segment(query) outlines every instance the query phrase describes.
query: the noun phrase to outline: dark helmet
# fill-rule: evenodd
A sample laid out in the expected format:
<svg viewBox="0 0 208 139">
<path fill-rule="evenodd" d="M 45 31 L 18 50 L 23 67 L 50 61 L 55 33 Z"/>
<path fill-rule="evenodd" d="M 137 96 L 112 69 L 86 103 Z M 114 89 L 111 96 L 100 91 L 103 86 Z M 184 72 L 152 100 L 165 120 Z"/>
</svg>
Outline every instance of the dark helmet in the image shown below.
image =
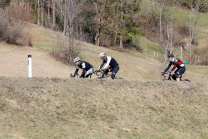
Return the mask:
<svg viewBox="0 0 208 139">
<path fill-rule="evenodd" d="M 173 54 L 169 54 L 168 57 L 169 58 L 174 57 L 174 55 Z"/>
</svg>

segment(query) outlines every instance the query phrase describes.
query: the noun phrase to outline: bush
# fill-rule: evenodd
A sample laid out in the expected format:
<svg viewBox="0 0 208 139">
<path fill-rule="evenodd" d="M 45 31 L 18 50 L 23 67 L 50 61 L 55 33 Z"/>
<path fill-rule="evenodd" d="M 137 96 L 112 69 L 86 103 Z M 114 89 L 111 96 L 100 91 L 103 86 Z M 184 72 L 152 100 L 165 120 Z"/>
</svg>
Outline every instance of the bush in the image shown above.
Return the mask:
<svg viewBox="0 0 208 139">
<path fill-rule="evenodd" d="M 25 19 L 28 19 L 25 12 L 25 14 L 24 15 L 21 8 L 13 7 L 13 10 L 11 6 L 4 9 L 0 8 L 0 41 L 4 41 L 10 44 L 25 45 L 33 46 L 32 45 L 32 43 L 30 35 L 27 34 L 25 35 L 24 36 L 25 32 L 23 32 L 25 22 L 24 24 L 23 21 L 28 21 Z M 18 9 L 19 11 L 16 10 Z M 19 41 L 20 40 L 22 41 Z"/>
<path fill-rule="evenodd" d="M 74 65 L 74 61 L 73 63 L 74 58 L 80 55 L 81 48 L 79 44 L 80 43 L 74 43 L 74 41 L 69 40 L 68 36 L 62 36 L 59 34 L 55 37 L 55 41 L 57 41 L 53 43 L 56 44 L 51 48 L 50 55 L 54 57 L 55 59 L 60 61 L 64 63 L 65 64 L 69 64 Z"/>
</svg>

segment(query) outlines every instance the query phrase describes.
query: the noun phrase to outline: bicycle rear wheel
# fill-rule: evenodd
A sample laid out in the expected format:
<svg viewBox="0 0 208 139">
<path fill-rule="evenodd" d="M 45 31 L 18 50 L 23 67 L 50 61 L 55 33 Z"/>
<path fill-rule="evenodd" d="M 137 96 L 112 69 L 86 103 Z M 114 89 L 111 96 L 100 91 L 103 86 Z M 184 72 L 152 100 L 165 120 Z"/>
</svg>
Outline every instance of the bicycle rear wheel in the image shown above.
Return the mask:
<svg viewBox="0 0 208 139">
<path fill-rule="evenodd" d="M 190 80 L 186 79 L 185 79 L 181 81 L 192 82 Z"/>
</svg>

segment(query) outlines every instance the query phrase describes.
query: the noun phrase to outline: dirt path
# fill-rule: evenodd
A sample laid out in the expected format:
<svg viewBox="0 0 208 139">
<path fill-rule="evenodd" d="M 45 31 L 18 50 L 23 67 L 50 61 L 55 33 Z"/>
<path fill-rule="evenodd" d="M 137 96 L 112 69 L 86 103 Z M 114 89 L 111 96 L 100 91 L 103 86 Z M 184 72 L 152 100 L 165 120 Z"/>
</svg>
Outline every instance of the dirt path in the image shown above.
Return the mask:
<svg viewBox="0 0 208 139">
<path fill-rule="evenodd" d="M 35 77 L 64 77 L 62 78 L 67 77 L 67 79 L 70 75 L 70 73 L 73 73 L 75 68 L 70 66 L 65 65 L 60 62 L 57 61 L 50 56 L 48 52 L 38 48 L 32 47 L 24 47 L 10 46 L 3 43 L 0 43 L 0 71 L 0 76 L 5 76 L 18 77 L 22 76 L 23 77 L 28 77 L 28 55 L 32 55 L 32 76 Z"/>
</svg>

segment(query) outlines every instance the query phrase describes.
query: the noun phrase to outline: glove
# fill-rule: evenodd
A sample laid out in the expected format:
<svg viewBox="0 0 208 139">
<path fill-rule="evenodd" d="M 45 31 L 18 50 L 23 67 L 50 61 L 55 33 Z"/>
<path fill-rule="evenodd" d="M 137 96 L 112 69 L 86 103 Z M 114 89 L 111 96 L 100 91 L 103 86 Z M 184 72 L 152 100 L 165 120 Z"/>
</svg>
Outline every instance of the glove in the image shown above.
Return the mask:
<svg viewBox="0 0 208 139">
<path fill-rule="evenodd" d="M 94 72 L 96 73 L 100 70 L 96 70 Z"/>
</svg>

